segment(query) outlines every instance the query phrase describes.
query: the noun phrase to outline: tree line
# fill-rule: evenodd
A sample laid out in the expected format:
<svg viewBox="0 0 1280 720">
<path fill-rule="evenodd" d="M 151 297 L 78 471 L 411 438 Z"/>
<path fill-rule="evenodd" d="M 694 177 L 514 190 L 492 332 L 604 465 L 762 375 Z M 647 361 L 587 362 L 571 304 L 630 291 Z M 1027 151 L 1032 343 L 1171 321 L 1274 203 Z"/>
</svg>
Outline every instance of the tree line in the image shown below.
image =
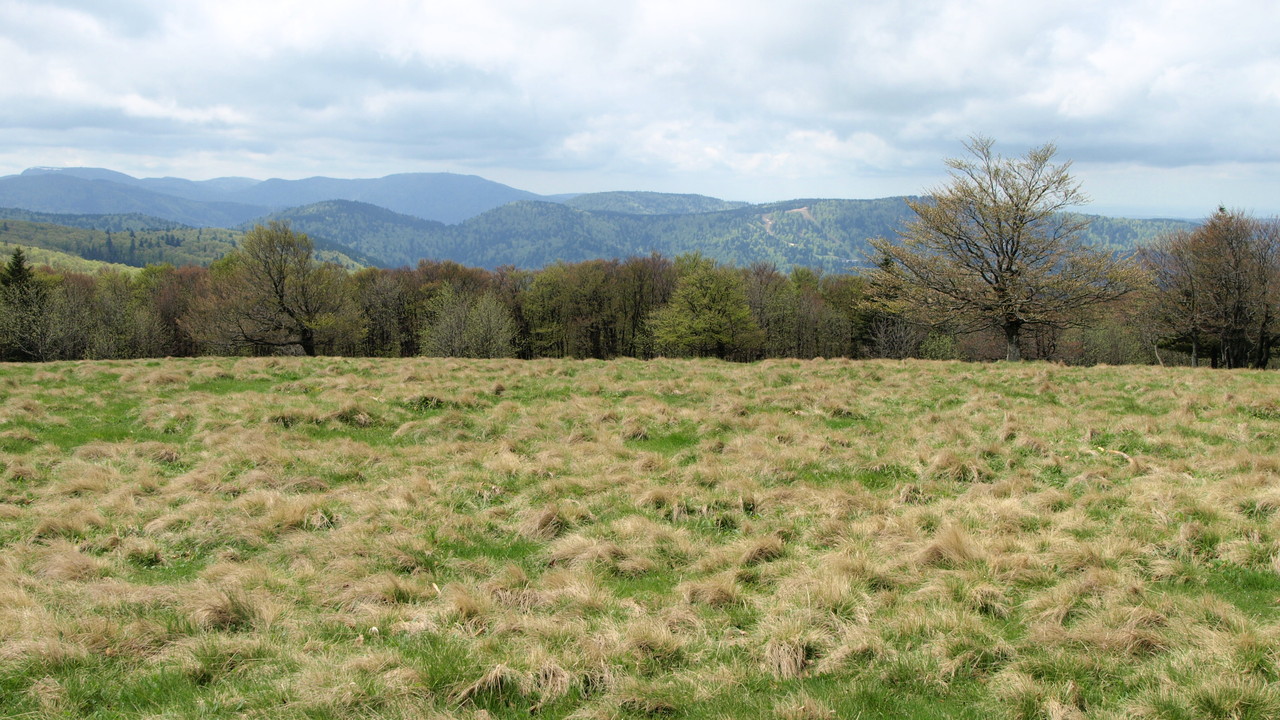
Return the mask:
<svg viewBox="0 0 1280 720">
<path fill-rule="evenodd" d="M 9 361 L 273 353 L 369 356 L 548 357 L 606 358 L 624 356 L 691 355 L 750 361 L 764 357 L 863 356 L 871 341 L 865 329 L 874 310 L 866 303 L 866 279 L 798 268 L 785 273 L 768 264 L 739 269 L 695 255 L 558 263 L 533 272 L 506 267 L 491 271 L 447 261 L 422 261 L 414 268 L 349 270 L 315 260 L 310 239 L 279 222 L 250 230 L 240 248 L 209 267 L 152 265 L 134 273 L 110 271 L 86 274 L 32 267 L 18 248 L 0 270 L 0 356 Z"/>
<path fill-rule="evenodd" d="M 1195 230 L 1170 233 L 1136 254 L 1122 256 L 1082 243 L 1087 221 L 1064 210 L 1085 200 L 1066 163 L 1055 164 L 1052 144 L 1033 149 L 1020 159 L 999 156 L 990 138 L 976 137 L 966 144 L 970 157 L 948 160 L 952 181 L 910 204 L 915 216 L 894 239 L 873 242 L 879 254 L 874 270 L 849 275 L 760 263 L 742 267 L 716 262 L 697 254 L 554 263 L 534 272 L 507 266 L 488 271 L 448 261 L 420 261 L 415 268 L 350 270 L 318 260 L 310 238 L 278 221 L 248 231 L 239 247 L 208 267 L 152 265 L 132 274 L 110 271 L 91 275 L 31 267 L 19 248 L 0 269 L 0 360 L 38 360 L 275 353 L 369 356 L 544 357 L 690 356 L 745 361 L 777 357 L 922 357 L 942 359 L 1042 359 L 1074 363 L 1208 363 L 1216 367 L 1266 367 L 1280 333 L 1280 224 L 1222 208 Z"/>
</svg>

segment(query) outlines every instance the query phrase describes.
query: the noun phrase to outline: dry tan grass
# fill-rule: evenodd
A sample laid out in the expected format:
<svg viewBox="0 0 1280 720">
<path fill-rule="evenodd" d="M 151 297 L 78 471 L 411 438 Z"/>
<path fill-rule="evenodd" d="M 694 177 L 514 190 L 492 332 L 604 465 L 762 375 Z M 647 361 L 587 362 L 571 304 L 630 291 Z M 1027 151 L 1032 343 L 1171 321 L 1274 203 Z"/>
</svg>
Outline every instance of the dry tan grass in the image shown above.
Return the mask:
<svg viewBox="0 0 1280 720">
<path fill-rule="evenodd" d="M 245 359 L 70 364 L 0 369 L 0 671 L 24 678 L 14 712 L 65 716 L 79 701 L 71 668 L 99 657 L 129 675 L 173 670 L 210 703 L 235 696 L 260 715 L 247 678 L 265 678 L 285 718 L 325 711 L 353 717 L 493 717 L 524 712 L 583 717 L 762 715 L 793 718 L 855 717 L 858 709 L 822 687 L 893 687 L 911 697 L 976 697 L 984 714 L 1007 717 L 1166 717 L 1169 706 L 1227 718 L 1276 707 L 1280 661 L 1273 579 L 1280 574 L 1280 468 L 1270 375 L 1181 370 L 830 361 L 769 363 L 503 361 Z M 85 429 L 111 412 L 132 437 L 112 441 Z M 784 687 L 763 699 L 747 688 Z"/>
</svg>

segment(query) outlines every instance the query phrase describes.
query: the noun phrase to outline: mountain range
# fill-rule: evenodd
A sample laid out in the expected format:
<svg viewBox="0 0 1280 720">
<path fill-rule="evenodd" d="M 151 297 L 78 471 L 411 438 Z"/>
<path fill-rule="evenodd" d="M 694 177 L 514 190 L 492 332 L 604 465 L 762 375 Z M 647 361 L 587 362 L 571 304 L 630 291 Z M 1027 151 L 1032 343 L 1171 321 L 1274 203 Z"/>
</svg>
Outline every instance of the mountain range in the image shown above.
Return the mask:
<svg viewBox="0 0 1280 720">
<path fill-rule="evenodd" d="M 101 168 L 35 168 L 0 178 L 0 218 L 98 232 L 94 237 L 49 231 L 63 240 L 39 244 L 36 231 L 23 225 L 23 241 L 13 237 L 9 223 L 0 228 L 0 242 L 24 244 L 129 264 L 152 262 L 209 262 L 235 242 L 213 228 L 241 231 L 266 220 L 285 220 L 347 264 L 412 265 L 422 259 L 448 260 L 479 267 L 510 265 L 534 269 L 553 262 L 693 252 L 741 266 L 757 262 L 845 271 L 868 263 L 868 238 L 892 235 L 911 214 L 903 197 L 868 200 L 808 199 L 756 205 L 703 196 L 646 192 L 612 192 L 543 196 L 474 176 L 445 173 L 406 173 L 371 179 L 256 180 L 236 177 L 197 181 L 175 178 L 138 178 Z M 1088 242 L 1117 251 L 1127 251 L 1161 234 L 1191 224 L 1172 220 L 1137 220 L 1094 216 Z M 111 240 L 111 232 L 134 231 L 129 255 Z"/>
</svg>

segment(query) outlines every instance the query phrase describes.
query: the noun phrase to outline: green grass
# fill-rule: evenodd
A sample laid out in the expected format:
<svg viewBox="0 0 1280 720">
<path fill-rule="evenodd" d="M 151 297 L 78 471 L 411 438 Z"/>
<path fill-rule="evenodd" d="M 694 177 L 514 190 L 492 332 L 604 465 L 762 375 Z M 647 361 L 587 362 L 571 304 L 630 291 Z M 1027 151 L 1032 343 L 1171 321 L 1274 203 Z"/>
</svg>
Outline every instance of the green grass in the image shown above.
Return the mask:
<svg viewBox="0 0 1280 720">
<path fill-rule="evenodd" d="M 546 718 L 792 718 L 1273 717 L 1280 709 L 1279 481 L 1271 406 L 1225 399 L 1273 397 L 1278 381 L 1261 372 L 909 362 L 505 361 L 232 358 L 0 366 L 0 717 Z"/>
</svg>

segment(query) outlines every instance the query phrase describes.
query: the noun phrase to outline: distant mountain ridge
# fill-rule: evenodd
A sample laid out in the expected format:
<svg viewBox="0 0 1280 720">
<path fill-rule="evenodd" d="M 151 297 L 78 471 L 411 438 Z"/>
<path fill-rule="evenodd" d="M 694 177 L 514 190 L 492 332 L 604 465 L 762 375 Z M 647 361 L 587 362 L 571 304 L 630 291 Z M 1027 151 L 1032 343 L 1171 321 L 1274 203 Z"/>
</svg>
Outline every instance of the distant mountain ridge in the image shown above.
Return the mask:
<svg viewBox="0 0 1280 720">
<path fill-rule="evenodd" d="M 431 223 L 366 204 L 334 201 L 291 209 L 271 215 L 316 238 L 347 247 L 390 266 L 413 265 L 419 259 L 452 260 L 466 265 L 490 268 L 506 265 L 532 269 L 555 263 L 659 254 L 671 257 L 690 252 L 742 266 L 764 261 L 785 268 L 803 266 L 844 273 L 868 265 L 874 260 L 868 238 L 891 237 L 912 214 L 903 197 L 872 200 L 809 199 L 739 207 L 730 210 L 683 214 L 633 214 L 585 211 L 562 203 L 524 201 L 507 204 L 455 225 Z M 1093 216 L 1086 243 L 1124 254 L 1164 233 L 1191 226 L 1186 222 L 1134 220 Z"/>
<path fill-rule="evenodd" d="M 269 211 L 266 207 L 227 201 L 201 201 L 153 191 L 137 185 L 112 180 L 85 178 L 74 174 L 54 173 L 41 173 L 0 177 L 0 207 L 10 207 L 49 213 L 90 215 L 103 214 L 138 214 L 154 216 L 196 227 L 227 227 L 237 225 Z"/>
<path fill-rule="evenodd" d="M 690 214 L 726 211 L 748 206 L 746 202 L 731 202 L 707 196 L 691 194 L 677 194 L 637 191 L 630 192 L 616 191 L 584 194 L 565 199 L 562 204 L 581 210 L 596 212 L 611 212 L 625 214 L 653 215 L 660 214 Z"/>
<path fill-rule="evenodd" d="M 541 196 L 472 176 L 443 173 L 410 173 L 356 181 L 321 177 L 298 180 L 139 178 L 100 168 L 34 168 L 0 179 L 0 217 L 106 232 L 137 231 L 160 233 L 123 260 L 131 264 L 161 257 L 168 263 L 194 257 L 203 264 L 235 241 L 220 235 L 221 246 L 210 245 L 197 229 L 234 228 L 240 231 L 267 220 L 283 220 L 314 238 L 318 246 L 360 263 L 392 267 L 416 264 L 420 259 L 447 260 L 486 268 L 508 265 L 533 269 L 558 261 L 573 262 L 659 253 L 671 257 L 690 252 L 742 266 L 764 261 L 782 267 L 805 266 L 843 273 L 872 262 L 868 238 L 892 236 L 912 214 L 903 197 L 869 200 L 803 199 L 756 205 L 697 195 L 634 191 Z M 1161 234 L 1194 225 L 1183 221 L 1095 217 L 1087 241 L 1115 252 L 1127 252 Z M 88 240 L 77 240 L 81 247 L 94 247 L 90 259 L 120 260 Z M 204 244 L 192 254 L 180 250 L 181 245 L 198 240 Z M 46 247 L 63 250 L 66 242 Z"/>
<path fill-rule="evenodd" d="M 405 173 L 370 179 L 305 178 L 300 180 L 231 178 L 193 181 L 176 178 L 138 178 L 103 168 L 61 168 L 33 167 L 18 175 L 0 177 L 0 206 L 68 214 L 107 214 L 140 213 L 173 220 L 197 227 L 228 227 L 287 208 L 330 200 L 342 200 L 372 203 L 405 215 L 447 223 L 457 223 L 509 202 L 549 198 L 474 176 L 449 173 Z"/>
</svg>

